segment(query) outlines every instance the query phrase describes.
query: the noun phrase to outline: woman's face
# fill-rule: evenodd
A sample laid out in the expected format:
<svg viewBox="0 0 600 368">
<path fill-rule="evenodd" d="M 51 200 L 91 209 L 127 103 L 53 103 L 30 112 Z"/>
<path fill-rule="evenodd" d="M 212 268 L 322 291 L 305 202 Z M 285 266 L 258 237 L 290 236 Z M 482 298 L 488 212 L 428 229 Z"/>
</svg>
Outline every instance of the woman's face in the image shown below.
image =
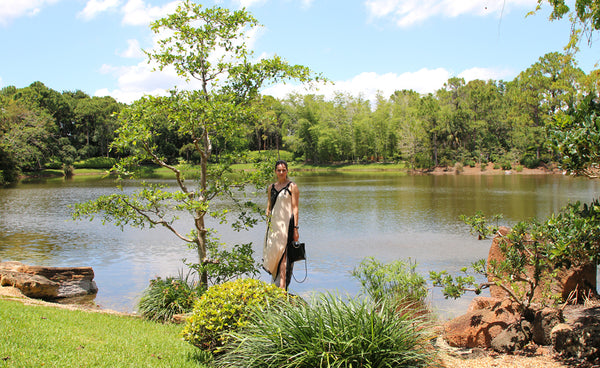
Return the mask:
<svg viewBox="0 0 600 368">
<path fill-rule="evenodd" d="M 276 166 L 276 170 L 275 170 L 277 177 L 279 181 L 284 181 L 287 177 L 287 173 L 288 171 L 284 164 L 280 164 Z"/>
</svg>

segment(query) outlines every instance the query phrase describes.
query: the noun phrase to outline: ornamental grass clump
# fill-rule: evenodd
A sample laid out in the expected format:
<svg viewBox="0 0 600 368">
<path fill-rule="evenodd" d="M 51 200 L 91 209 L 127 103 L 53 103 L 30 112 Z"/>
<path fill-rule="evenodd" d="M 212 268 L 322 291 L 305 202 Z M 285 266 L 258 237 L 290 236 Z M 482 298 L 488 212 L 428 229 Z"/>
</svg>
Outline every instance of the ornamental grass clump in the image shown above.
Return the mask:
<svg viewBox="0 0 600 368">
<path fill-rule="evenodd" d="M 348 367 L 418 367 L 435 366 L 435 351 L 431 347 L 430 341 L 433 337 L 432 330 L 426 319 L 419 317 L 412 313 L 397 313 L 395 304 L 389 303 L 376 303 L 366 299 L 342 300 L 330 294 L 323 294 L 311 303 L 292 303 L 280 304 L 279 309 L 272 309 L 267 313 L 254 313 L 250 324 L 237 332 L 229 334 L 229 341 L 223 348 L 223 353 L 216 358 L 214 364 L 219 367 L 242 367 L 246 368 L 261 367 L 285 368 Z"/>
<path fill-rule="evenodd" d="M 190 312 L 193 308 L 194 303 L 198 298 L 201 292 L 196 283 L 191 281 L 188 274 L 186 277 L 181 274 L 177 277 L 157 278 L 151 280 L 147 289 L 145 289 L 138 304 L 138 312 L 146 319 L 159 322 L 170 322 L 175 314 L 184 314 Z"/>
<path fill-rule="evenodd" d="M 227 340 L 227 333 L 234 332 L 248 324 L 248 319 L 254 310 L 263 311 L 276 304 L 276 301 L 288 301 L 288 293 L 274 285 L 253 279 L 239 279 L 210 287 L 195 303 L 192 315 L 188 319 L 182 332 L 184 340 L 200 348 L 217 354 L 220 348 Z"/>
</svg>

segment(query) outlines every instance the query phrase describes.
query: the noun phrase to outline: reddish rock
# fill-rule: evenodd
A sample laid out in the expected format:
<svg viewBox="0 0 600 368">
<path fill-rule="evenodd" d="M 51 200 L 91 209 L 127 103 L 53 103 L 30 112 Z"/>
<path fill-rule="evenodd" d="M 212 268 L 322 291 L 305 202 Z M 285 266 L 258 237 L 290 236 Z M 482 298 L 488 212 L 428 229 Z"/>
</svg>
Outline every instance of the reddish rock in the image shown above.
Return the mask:
<svg viewBox="0 0 600 368">
<path fill-rule="evenodd" d="M 452 320 L 447 322 L 444 326 L 444 338 L 450 346 L 472 348 L 476 347 L 483 348 L 489 348 L 493 339 L 510 325 L 520 319 L 520 315 L 514 305 L 509 300 L 500 300 L 492 298 L 485 298 L 479 297 L 474 300 L 467 313 Z"/>
</svg>

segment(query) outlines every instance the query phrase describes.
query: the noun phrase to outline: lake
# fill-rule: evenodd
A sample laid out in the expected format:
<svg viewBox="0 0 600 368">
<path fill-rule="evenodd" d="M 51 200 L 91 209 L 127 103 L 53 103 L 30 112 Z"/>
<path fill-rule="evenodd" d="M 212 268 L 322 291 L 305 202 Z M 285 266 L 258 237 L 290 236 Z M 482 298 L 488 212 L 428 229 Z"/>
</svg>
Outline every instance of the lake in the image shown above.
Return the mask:
<svg viewBox="0 0 600 368">
<path fill-rule="evenodd" d="M 409 258 L 418 264 L 418 271 L 427 277 L 429 270 L 455 271 L 481 258 L 486 258 L 491 240 L 478 241 L 459 219 L 460 214 L 473 215 L 478 209 L 488 215 L 504 214 L 501 224 L 510 226 L 518 221 L 534 217 L 542 219 L 571 201 L 589 202 L 599 195 L 600 181 L 556 175 L 438 175 L 408 176 L 398 173 L 365 173 L 305 174 L 293 178 L 300 188 L 300 240 L 307 244 L 307 278 L 302 284 L 292 280 L 289 291 L 306 297 L 315 292 L 326 291 L 355 295 L 359 292 L 359 284 L 349 273 L 364 257 L 374 257 L 385 262 Z M 103 308 L 127 312 L 133 312 L 140 295 L 151 279 L 157 276 L 175 276 L 183 271 L 182 259 L 196 260 L 196 254 L 165 229 L 119 229 L 111 224 L 102 225 L 99 220 L 71 221 L 69 205 L 117 192 L 114 180 L 83 176 L 68 180 L 61 178 L 23 182 L 0 190 L 0 260 L 48 266 L 92 266 L 99 289 L 95 302 Z M 246 232 L 235 232 L 223 225 L 212 223 L 226 244 L 254 242 L 255 259 L 260 260 L 265 228 L 264 223 Z M 444 300 L 439 289 L 433 289 L 430 302 L 440 315 L 449 317 L 463 313 L 473 295 L 457 300 Z M 301 261 L 295 265 L 295 277 L 301 282 L 306 272 Z M 124 186 L 125 192 L 139 189 L 139 182 L 129 181 Z M 260 193 L 259 203 L 266 205 L 266 195 Z M 269 276 L 263 271 L 260 278 L 267 281 Z M 160 181 L 174 187 L 174 182 Z M 191 229 L 186 223 L 184 234 Z"/>
</svg>

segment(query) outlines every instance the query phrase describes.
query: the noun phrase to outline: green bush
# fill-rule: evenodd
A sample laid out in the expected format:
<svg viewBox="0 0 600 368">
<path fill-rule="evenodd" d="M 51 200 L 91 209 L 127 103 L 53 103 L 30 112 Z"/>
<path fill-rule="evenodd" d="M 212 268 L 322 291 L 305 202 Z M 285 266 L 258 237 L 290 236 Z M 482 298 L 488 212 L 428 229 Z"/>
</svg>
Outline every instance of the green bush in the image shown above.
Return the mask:
<svg viewBox="0 0 600 368">
<path fill-rule="evenodd" d="M 392 298 L 391 301 L 399 301 L 416 303 L 423 305 L 428 293 L 426 279 L 416 272 L 417 263 L 412 263 L 410 259 L 408 261 L 398 260 L 388 264 L 384 264 L 372 257 L 367 257 L 352 271 L 352 276 L 356 278 L 360 283 L 363 291 L 368 295 L 376 302 L 380 302 L 387 298 Z"/>
<path fill-rule="evenodd" d="M 195 303 L 193 313 L 188 319 L 182 333 L 185 340 L 196 346 L 216 353 L 226 340 L 225 333 L 235 331 L 247 325 L 249 316 L 254 309 L 267 309 L 276 300 L 286 300 L 288 296 L 284 290 L 270 284 L 254 279 L 239 279 L 210 287 Z"/>
<path fill-rule="evenodd" d="M 520 161 L 523 166 L 529 169 L 533 169 L 538 167 L 542 164 L 542 160 L 536 157 L 536 155 L 532 153 L 527 153 L 522 157 Z"/>
<path fill-rule="evenodd" d="M 185 277 L 181 276 L 177 277 L 168 277 L 164 279 L 160 277 L 151 280 L 149 286 L 144 292 L 138 304 L 138 310 L 145 319 L 161 322 L 168 322 L 172 320 L 173 315 L 180 314 L 184 314 L 192 311 L 194 303 L 198 298 L 202 291 L 197 288 L 195 284 L 190 282 L 189 274 Z"/>
<path fill-rule="evenodd" d="M 78 169 L 84 168 L 103 169 L 109 169 L 113 167 L 116 162 L 115 158 L 103 157 L 93 157 L 82 161 L 74 162 L 73 166 Z"/>
<path fill-rule="evenodd" d="M 48 162 L 45 163 L 44 166 L 47 169 L 62 169 L 63 163 L 56 159 L 53 159 Z"/>
<path fill-rule="evenodd" d="M 429 342 L 433 336 L 431 327 L 426 320 L 409 313 L 398 314 L 394 305 L 383 303 L 374 303 L 365 299 L 342 301 L 328 293 L 309 303 L 283 304 L 279 310 L 272 310 L 266 313 L 253 313 L 250 325 L 235 333 L 231 333 L 228 344 L 223 347 L 223 354 L 217 356 L 214 363 L 219 367 L 237 367 L 252 368 L 256 367 L 289 368 L 344 367 L 425 367 L 434 365 L 435 353 Z"/>
</svg>

